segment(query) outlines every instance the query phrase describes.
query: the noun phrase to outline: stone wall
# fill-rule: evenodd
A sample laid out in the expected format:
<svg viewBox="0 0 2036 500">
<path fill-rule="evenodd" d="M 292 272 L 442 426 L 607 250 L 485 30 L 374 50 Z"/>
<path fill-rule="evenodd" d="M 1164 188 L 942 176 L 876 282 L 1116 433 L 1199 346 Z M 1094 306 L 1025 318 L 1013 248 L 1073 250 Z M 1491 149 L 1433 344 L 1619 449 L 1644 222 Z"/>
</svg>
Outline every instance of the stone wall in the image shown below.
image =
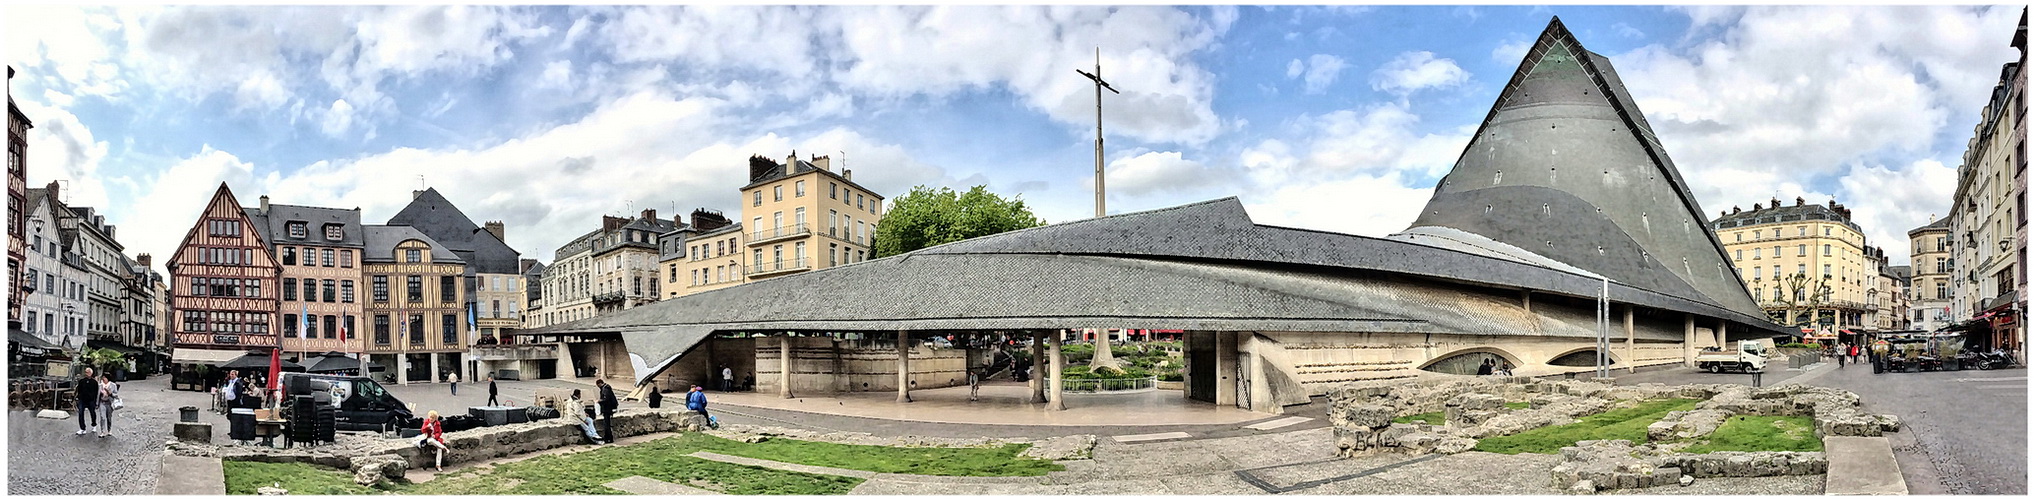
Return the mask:
<svg viewBox="0 0 2036 500">
<path fill-rule="evenodd" d="M 1438 360 L 1469 352 L 1487 352 L 1497 354 L 1513 363 L 1516 376 L 1541 376 L 1592 371 L 1593 367 L 1555 366 L 1546 363 L 1565 354 L 1596 346 L 1592 338 L 1529 336 L 1295 332 L 1264 332 L 1256 335 L 1254 348 L 1305 387 L 1310 395 L 1324 395 L 1343 384 L 1402 379 L 1429 373 L 1421 369 Z M 1666 322 L 1636 320 L 1636 344 L 1630 358 L 1624 342 L 1623 325 L 1617 325 L 1613 349 L 1614 369 L 1683 363 L 1684 347 L 1680 320 L 1676 321 L 1671 332 Z M 1699 336 L 1699 345 L 1709 345 L 1709 339 Z M 1661 340 L 1671 333 L 1675 341 Z"/>
<path fill-rule="evenodd" d="M 888 392 L 897 390 L 897 350 L 890 348 L 868 348 L 850 347 L 848 343 L 821 337 L 793 337 L 793 394 L 847 392 Z M 968 351 L 961 349 L 941 349 L 917 346 L 910 357 L 911 381 L 915 390 L 965 385 Z M 753 351 L 757 369 L 757 392 L 777 392 L 778 374 L 781 363 L 777 339 L 760 339 Z"/>
</svg>

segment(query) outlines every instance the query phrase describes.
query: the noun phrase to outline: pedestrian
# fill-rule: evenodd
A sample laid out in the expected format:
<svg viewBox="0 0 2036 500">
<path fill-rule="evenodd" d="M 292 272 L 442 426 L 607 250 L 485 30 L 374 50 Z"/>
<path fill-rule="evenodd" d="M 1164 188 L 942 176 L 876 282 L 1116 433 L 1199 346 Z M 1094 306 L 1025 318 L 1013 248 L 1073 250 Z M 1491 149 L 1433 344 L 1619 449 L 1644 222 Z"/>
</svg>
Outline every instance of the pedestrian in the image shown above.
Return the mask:
<svg viewBox="0 0 2036 500">
<path fill-rule="evenodd" d="M 104 438 L 112 435 L 112 424 L 114 420 L 114 411 L 119 408 L 119 388 L 117 383 L 111 381 L 101 373 L 97 381 L 99 388 L 98 395 L 99 401 L 101 430 L 98 437 Z"/>
<path fill-rule="evenodd" d="M 420 440 L 418 444 L 419 448 L 433 448 L 435 453 L 434 469 L 439 472 L 443 472 L 442 464 L 444 455 L 448 448 L 443 436 L 443 424 L 439 414 L 436 410 L 430 410 L 420 427 Z"/>
<path fill-rule="evenodd" d="M 977 370 L 972 369 L 967 372 L 971 396 L 969 401 L 977 401 L 980 387 L 980 377 Z"/>
<path fill-rule="evenodd" d="M 612 417 L 619 404 L 612 387 L 602 379 L 597 379 L 596 384 L 599 389 L 599 402 L 602 418 L 602 437 L 612 443 L 616 437 L 613 433 L 612 422 Z"/>
<path fill-rule="evenodd" d="M 649 408 L 655 409 L 660 408 L 663 397 L 658 387 L 653 383 L 650 387 L 647 399 Z"/>
<path fill-rule="evenodd" d="M 92 368 L 88 367 L 83 371 L 83 376 L 74 383 L 77 398 L 76 407 L 79 420 L 79 429 L 75 435 L 83 435 L 89 432 L 96 432 L 100 425 L 98 418 L 99 387 Z M 90 422 L 88 427 L 88 418 Z"/>
<path fill-rule="evenodd" d="M 488 390 L 488 395 L 487 406 L 500 406 L 497 400 L 498 394 L 498 388 L 494 375 L 491 374 L 487 376 Z"/>
<path fill-rule="evenodd" d="M 723 389 L 724 392 L 732 392 L 734 383 L 733 374 L 732 370 L 727 365 L 722 365 L 721 374 Z"/>
<path fill-rule="evenodd" d="M 1859 355 L 1861 350 L 1859 344 L 1853 344 L 1849 346 L 1849 354 L 1852 358 L 1852 363 L 1857 364 Z"/>
<path fill-rule="evenodd" d="M 459 375 L 456 371 L 450 374 L 448 379 L 450 383 L 450 390 L 452 395 L 456 396 L 459 382 Z"/>
<path fill-rule="evenodd" d="M 707 410 L 707 400 L 701 387 L 694 385 L 691 389 L 686 398 L 686 409 L 700 413 L 703 418 L 709 422 L 710 427 L 718 427 Z"/>
<path fill-rule="evenodd" d="M 1509 361 L 1502 359 L 1497 362 L 1499 363 L 1497 371 L 1498 374 L 1506 376 L 1512 376 L 1512 366 Z"/>
<path fill-rule="evenodd" d="M 1491 359 L 1487 358 L 1478 368 L 1476 374 L 1482 376 L 1488 376 L 1493 374 L 1494 364 Z"/>
<path fill-rule="evenodd" d="M 561 413 L 572 415 L 579 421 L 584 435 L 595 445 L 604 444 L 595 428 L 594 411 L 583 401 L 580 389 L 575 388 Z"/>
<path fill-rule="evenodd" d="M 1842 370 L 1845 366 L 1847 361 L 1846 352 L 1846 347 L 1844 344 L 1840 344 L 1834 350 L 1836 353 L 1835 359 Z"/>
</svg>

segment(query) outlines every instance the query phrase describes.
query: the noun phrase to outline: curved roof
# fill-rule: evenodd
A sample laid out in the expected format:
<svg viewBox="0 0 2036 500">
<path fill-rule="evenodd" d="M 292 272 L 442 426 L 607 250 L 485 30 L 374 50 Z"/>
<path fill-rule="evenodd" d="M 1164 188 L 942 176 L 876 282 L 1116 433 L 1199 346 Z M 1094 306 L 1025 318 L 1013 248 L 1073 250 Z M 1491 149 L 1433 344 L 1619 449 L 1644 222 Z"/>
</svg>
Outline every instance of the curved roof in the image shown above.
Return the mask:
<svg viewBox="0 0 2036 500">
<path fill-rule="evenodd" d="M 1444 177 L 1410 230 L 1439 226 L 1477 235 L 1636 287 L 1753 316 L 1761 315 L 1690 191 L 1606 58 L 1588 51 L 1555 18 L 1532 47 L 1449 174 Z"/>
<path fill-rule="evenodd" d="M 1235 197 L 1188 205 L 1026 229 L 929 248 L 905 254 L 673 298 L 622 311 L 526 332 L 533 334 L 621 332 L 642 376 L 649 376 L 714 331 L 854 331 L 1097 328 L 1133 323 L 1149 328 L 1245 331 L 1345 331 L 1591 337 L 1594 319 L 1583 313 L 1571 318 L 1556 310 L 1528 313 L 1517 307 L 1518 291 L 1594 298 L 1603 284 L 1597 277 L 1500 257 L 1409 242 L 1254 224 Z M 1615 302 L 1689 313 L 1762 328 L 1766 319 L 1615 282 L 1609 292 Z"/>
</svg>

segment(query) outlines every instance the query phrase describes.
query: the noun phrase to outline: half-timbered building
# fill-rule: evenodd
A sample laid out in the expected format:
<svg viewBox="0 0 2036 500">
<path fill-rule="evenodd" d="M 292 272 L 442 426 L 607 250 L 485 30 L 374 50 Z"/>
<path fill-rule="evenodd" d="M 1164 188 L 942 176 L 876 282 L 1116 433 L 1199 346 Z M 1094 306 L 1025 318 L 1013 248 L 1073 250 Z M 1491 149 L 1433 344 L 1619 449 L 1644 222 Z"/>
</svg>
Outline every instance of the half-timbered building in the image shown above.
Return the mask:
<svg viewBox="0 0 2036 500">
<path fill-rule="evenodd" d="M 259 230 L 236 200 L 227 184 L 222 183 L 166 264 L 171 274 L 173 363 L 217 365 L 252 350 L 263 350 L 277 348 L 276 326 L 278 265 L 261 238 Z"/>
</svg>

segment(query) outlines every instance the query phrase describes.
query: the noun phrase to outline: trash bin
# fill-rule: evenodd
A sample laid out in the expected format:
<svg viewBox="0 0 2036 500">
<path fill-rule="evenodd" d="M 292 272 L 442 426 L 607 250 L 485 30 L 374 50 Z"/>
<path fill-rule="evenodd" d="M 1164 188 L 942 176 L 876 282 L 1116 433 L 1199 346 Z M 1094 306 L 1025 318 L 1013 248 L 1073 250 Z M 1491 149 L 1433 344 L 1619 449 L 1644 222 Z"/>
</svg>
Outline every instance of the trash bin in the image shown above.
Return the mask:
<svg viewBox="0 0 2036 500">
<path fill-rule="evenodd" d="M 184 406 L 179 409 L 181 422 L 198 422 L 198 408 L 194 406 Z"/>
</svg>

